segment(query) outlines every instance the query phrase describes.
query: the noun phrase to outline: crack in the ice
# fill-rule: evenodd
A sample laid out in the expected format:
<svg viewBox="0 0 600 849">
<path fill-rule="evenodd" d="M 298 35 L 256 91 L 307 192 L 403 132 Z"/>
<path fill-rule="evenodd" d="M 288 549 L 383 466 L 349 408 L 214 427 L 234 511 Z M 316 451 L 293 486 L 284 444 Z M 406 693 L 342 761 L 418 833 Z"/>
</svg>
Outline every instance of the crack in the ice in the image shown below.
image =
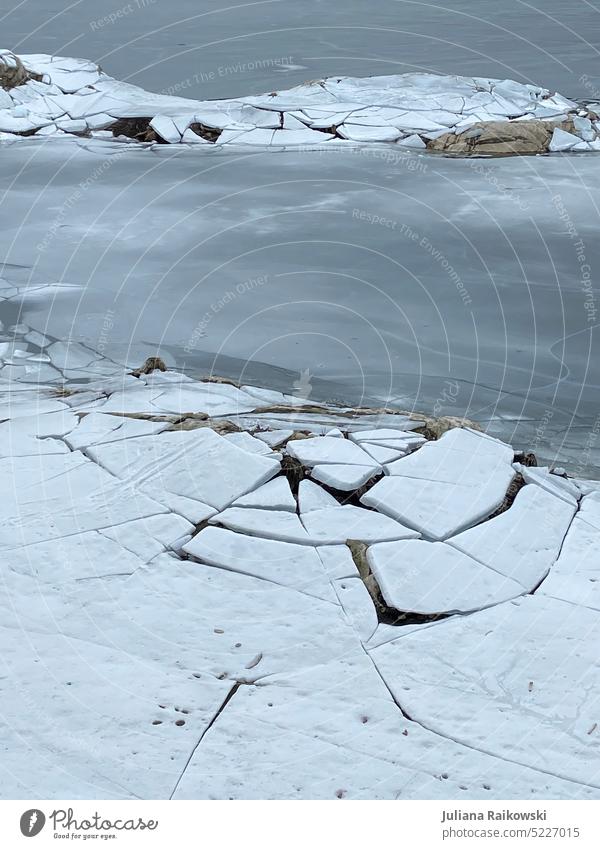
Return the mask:
<svg viewBox="0 0 600 849">
<path fill-rule="evenodd" d="M 188 555 L 186 559 L 179 557 L 177 558 L 185 562 L 197 563 L 206 567 L 213 568 L 261 581 L 270 585 L 301 594 L 313 600 L 328 604 L 337 609 L 341 608 L 341 604 L 307 592 L 297 587 L 277 582 L 266 577 L 254 574 L 250 572 L 234 570 L 222 565 L 212 563 L 208 563 L 192 555 Z M 331 586 L 331 582 L 325 573 L 328 584 Z M 332 590 L 336 598 L 335 590 L 332 586 Z M 178 553 L 174 552 L 177 557 Z"/>
<path fill-rule="evenodd" d="M 128 519 L 121 522 L 113 523 L 99 527 L 80 529 L 76 530 L 71 533 L 63 534 L 59 536 L 37 539 L 31 542 L 22 545 L 18 545 L 5 549 L 9 551 L 23 550 L 35 545 L 46 542 L 51 542 L 55 543 L 61 540 L 87 533 L 100 532 L 107 529 L 109 530 L 129 523 L 141 519 L 147 520 L 158 517 L 163 517 L 168 515 L 168 511 L 148 515 L 146 516 L 141 516 L 136 519 Z"/>
<path fill-rule="evenodd" d="M 101 575 L 90 576 L 75 578 L 75 582 L 79 582 L 97 580 L 106 579 L 104 578 L 121 577 L 125 576 L 129 577 L 134 574 L 135 570 L 134 572 L 112 573 Z"/>
<path fill-rule="evenodd" d="M 495 758 L 504 762 L 527 768 L 545 775 L 597 790 L 598 786 L 582 781 L 576 781 L 569 776 L 547 770 L 527 763 L 527 762 L 505 757 L 493 751 L 475 746 L 461 739 L 440 731 L 422 721 L 412 716 L 405 710 L 400 702 L 394 695 L 370 654 L 363 646 L 375 669 L 404 718 L 414 723 L 425 730 L 441 738 L 452 742 L 467 749 Z"/>
<path fill-rule="evenodd" d="M 377 674 L 386 688 L 392 700 L 406 720 L 443 739 L 451 741 L 470 750 L 478 752 L 505 762 L 521 766 L 552 777 L 597 790 L 596 785 L 575 781 L 571 777 L 545 770 L 521 761 L 504 757 L 495 752 L 474 746 L 465 741 L 443 733 L 410 715 L 396 697 L 378 667 L 375 661 L 355 630 L 362 649 L 369 658 Z M 458 612 L 454 615 L 467 617 L 486 609 L 490 609 L 501 604 L 506 603 L 507 599 L 503 600 L 479 609 L 462 613 Z M 563 537 L 559 552 L 552 565 L 556 562 L 573 521 L 581 506 L 581 502 L 578 502 L 578 506 Z M 347 613 L 350 624 L 352 621 L 351 616 Z M 529 594 L 525 588 L 523 595 Z M 550 566 L 548 573 L 552 570 Z M 333 582 L 329 580 L 333 587 Z M 371 638 L 376 633 L 377 628 Z"/>
<path fill-rule="evenodd" d="M 200 736 L 193 748 L 181 772 L 169 797 L 169 800 L 172 800 L 185 773 L 203 739 L 210 730 L 240 687 L 244 683 L 236 681 L 230 689 L 222 703 Z"/>
<path fill-rule="evenodd" d="M 581 504 L 583 497 L 582 495 L 577 501 L 577 507 L 562 538 L 557 554 L 548 569 L 546 573 L 534 588 L 530 592 L 531 595 L 535 594 L 549 576 L 554 566 L 560 557 L 567 537 L 575 519 L 578 515 L 581 509 Z"/>
<path fill-rule="evenodd" d="M 354 745 L 352 740 L 343 742 L 313 734 L 301 728 L 292 727 L 278 722 L 271 717 L 268 722 L 259 716 L 253 716 L 254 720 L 269 727 L 274 725 L 283 730 L 306 737 L 312 740 L 316 737 L 325 744 L 339 749 L 353 752 L 367 758 L 397 765 L 401 765 L 418 773 L 427 776 L 440 777 L 426 767 L 420 766 L 416 756 L 412 758 L 406 758 L 401 755 L 386 757 L 385 753 L 376 753 L 363 751 Z M 426 727 L 420 722 L 408 715 L 392 694 L 386 682 L 383 678 L 383 683 L 390 695 L 392 701 L 406 721 L 441 739 L 447 740 L 474 751 L 480 751 Z M 254 682 L 255 686 L 269 686 L 269 678 L 275 678 L 282 673 L 274 672 L 264 676 Z M 493 753 L 480 752 L 495 760 L 507 761 L 507 760 Z M 576 786 L 592 786 L 569 778 L 564 780 Z M 534 766 L 525 765 L 530 771 L 542 774 L 548 774 Z M 369 657 L 378 676 L 382 677 L 373 660 Z"/>
<path fill-rule="evenodd" d="M 125 481 L 113 472 L 94 457 L 89 455 L 87 452 L 92 445 L 76 449 L 78 451 L 88 460 L 107 473 L 116 480 L 121 482 L 126 485 Z"/>
</svg>

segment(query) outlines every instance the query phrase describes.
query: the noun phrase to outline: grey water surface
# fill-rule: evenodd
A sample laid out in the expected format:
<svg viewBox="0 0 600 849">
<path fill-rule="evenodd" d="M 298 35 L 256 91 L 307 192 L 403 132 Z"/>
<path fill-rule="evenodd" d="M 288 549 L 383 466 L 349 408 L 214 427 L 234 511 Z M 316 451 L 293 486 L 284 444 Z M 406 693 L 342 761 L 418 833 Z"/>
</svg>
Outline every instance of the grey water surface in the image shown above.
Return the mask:
<svg viewBox="0 0 600 849">
<path fill-rule="evenodd" d="M 134 145 L 48 139 L 0 146 L 0 276 L 32 291 L 20 304 L 21 319 L 56 336 L 80 339 L 114 357 L 157 349 L 191 374 L 211 371 L 293 392 L 295 385 L 308 386 L 314 398 L 352 403 L 392 401 L 406 408 L 468 416 L 490 426 L 491 431 L 587 477 L 600 469 L 600 367 L 598 363 L 599 160 L 592 154 L 466 161 L 398 153 L 386 145 L 342 151 L 231 152 L 141 148 Z M 44 0 L 10 5 L 0 2 L 3 45 L 19 52 L 49 52 L 95 59 L 112 75 L 154 90 L 199 98 L 230 96 L 286 87 L 320 75 L 399 73 L 415 70 L 490 75 L 538 82 L 572 96 L 596 98 L 600 15 L 590 3 L 532 2 L 454 2 L 441 5 L 412 2 L 263 2 L 237 5 L 212 2 L 81 2 L 58 8 Z"/>
<path fill-rule="evenodd" d="M 523 82 L 537 82 L 572 96 L 600 97 L 600 71 L 598 61 L 600 18 L 597 5 L 585 0 L 444 0 L 438 3 L 407 0 L 260 0 L 243 3 L 224 0 L 80 0 L 59 4 L 48 0 L 0 1 L 0 29 L 3 45 L 20 53 L 40 52 L 84 57 L 101 63 L 109 74 L 155 91 L 172 91 L 195 98 L 214 98 L 261 92 L 328 75 L 371 75 L 422 71 L 510 78 Z"/>
</svg>

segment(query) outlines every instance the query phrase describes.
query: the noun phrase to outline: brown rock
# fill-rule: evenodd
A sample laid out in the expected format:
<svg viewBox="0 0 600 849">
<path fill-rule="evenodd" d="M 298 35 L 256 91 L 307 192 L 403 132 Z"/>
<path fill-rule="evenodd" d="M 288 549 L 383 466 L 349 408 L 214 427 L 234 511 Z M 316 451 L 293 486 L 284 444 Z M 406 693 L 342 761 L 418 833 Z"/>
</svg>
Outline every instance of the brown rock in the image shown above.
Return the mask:
<svg viewBox="0 0 600 849">
<path fill-rule="evenodd" d="M 206 140 L 214 143 L 218 139 L 222 132 L 222 129 L 210 127 L 199 122 L 195 122 L 190 125 L 189 129 Z"/>
<path fill-rule="evenodd" d="M 417 428 L 415 432 L 419 433 L 429 440 L 437 440 L 447 431 L 454 428 L 465 427 L 478 431 L 482 431 L 482 428 L 475 422 L 463 417 L 446 416 L 436 417 L 431 417 L 419 414 L 418 418 L 425 421 L 425 425 L 421 428 Z"/>
<path fill-rule="evenodd" d="M 136 377 L 149 374 L 156 370 L 164 372 L 167 371 L 166 365 L 160 357 L 149 357 L 141 367 L 131 372 L 130 374 Z"/>
<path fill-rule="evenodd" d="M 30 79 L 40 79 L 39 75 L 33 74 L 27 71 L 18 57 L 11 54 L 11 59 L 17 64 L 8 64 L 4 61 L 2 56 L 0 56 L 0 87 L 7 90 L 23 84 Z"/>
<path fill-rule="evenodd" d="M 122 136 L 140 141 L 158 141 L 156 135 L 150 126 L 151 117 L 136 117 L 134 118 L 122 118 L 117 120 L 107 128 L 117 137 Z"/>
<path fill-rule="evenodd" d="M 543 153 L 547 152 L 554 128 L 559 125 L 565 130 L 571 122 L 555 122 L 536 120 L 528 121 L 500 121 L 482 122 L 475 124 L 460 134 L 448 133 L 428 142 L 427 147 L 429 151 L 438 151 L 458 155 L 482 155 L 505 156 Z"/>
</svg>

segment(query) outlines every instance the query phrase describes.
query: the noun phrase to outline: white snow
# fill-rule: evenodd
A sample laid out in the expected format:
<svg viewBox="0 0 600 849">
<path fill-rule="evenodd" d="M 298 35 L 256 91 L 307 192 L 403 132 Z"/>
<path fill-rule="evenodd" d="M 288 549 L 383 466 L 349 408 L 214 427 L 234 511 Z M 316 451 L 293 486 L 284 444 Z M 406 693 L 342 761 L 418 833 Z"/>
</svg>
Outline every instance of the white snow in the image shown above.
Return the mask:
<svg viewBox="0 0 600 849">
<path fill-rule="evenodd" d="M 325 436 L 305 439 L 291 440 L 286 444 L 286 453 L 300 461 L 304 465 L 308 467 L 324 464 L 343 464 L 360 465 L 372 467 L 374 465 L 371 457 L 362 450 L 359 446 L 348 440 Z"/>
<path fill-rule="evenodd" d="M 296 501 L 292 493 L 288 482 L 285 477 L 277 477 L 272 480 L 233 502 L 233 507 L 249 507 L 296 512 L 297 506 Z"/>
<path fill-rule="evenodd" d="M 575 512 L 575 507 L 541 488 L 531 484 L 523 487 L 518 493 L 512 505 L 507 511 L 492 519 L 449 539 L 451 545 L 493 569 L 500 574 L 518 581 L 527 591 L 532 591 L 544 577 L 558 556 L 565 536 Z"/>
<path fill-rule="evenodd" d="M 513 452 L 509 446 L 467 430 L 457 428 L 447 431 L 438 441 L 426 443 L 421 449 L 386 466 L 389 476 L 382 479 L 361 498 L 362 502 L 403 522 L 433 539 L 444 539 L 490 515 L 502 502 L 514 474 L 512 466 Z"/>
<path fill-rule="evenodd" d="M 553 565 L 551 571 L 538 590 L 538 594 L 550 596 L 600 611 L 600 526 L 596 526 L 586 521 L 584 512 L 580 512 L 573 521 L 565 538 L 559 557 Z"/>
<path fill-rule="evenodd" d="M 393 144 L 408 151 L 425 151 L 427 139 L 446 132 L 461 132 L 476 122 L 545 119 L 565 120 L 573 114 L 576 136 L 556 128 L 550 150 L 591 149 L 598 136 L 585 107 L 540 87 L 511 81 L 418 73 L 378 76 L 367 78 L 333 77 L 299 85 L 289 90 L 222 100 L 200 101 L 153 93 L 109 77 L 94 63 L 78 59 L 37 54 L 21 57 L 27 69 L 43 75 L 43 82 L 32 81 L 0 95 L 0 130 L 18 140 L 18 133 L 35 131 L 49 138 L 59 134 L 63 137 L 109 127 L 118 118 L 150 118 L 150 126 L 162 143 L 196 145 L 199 152 L 212 144 L 221 147 L 322 148 L 330 144 Z M 218 131 L 217 138 L 209 141 L 189 129 L 195 122 Z M 6 52 L 5 61 L 17 61 Z M 595 116 L 590 103 L 590 116 Z"/>
<path fill-rule="evenodd" d="M 339 506 L 339 502 L 329 493 L 321 487 L 307 479 L 302 479 L 299 484 L 298 497 L 299 509 L 301 514 L 314 510 L 319 510 L 323 508 Z"/>
<path fill-rule="evenodd" d="M 35 542 L 58 538 L 87 530 L 110 527 L 132 520 L 165 512 L 165 508 L 129 483 L 118 479 L 76 451 L 72 454 L 55 454 L 39 455 L 5 458 L 0 460 L 0 474 L 4 483 L 4 495 L 0 505 L 0 544 L 8 549 Z"/>
<path fill-rule="evenodd" d="M 549 148 L 551 152 L 561 152 L 570 150 L 576 146 L 581 141 L 579 137 L 573 134 L 556 127 L 553 131 L 553 133 Z"/>
<path fill-rule="evenodd" d="M 315 549 L 309 546 L 293 544 L 276 540 L 253 537 L 222 528 L 206 527 L 184 546 L 184 550 L 202 562 L 225 569 L 269 581 L 329 601 L 335 601 L 329 578 Z"/>
<path fill-rule="evenodd" d="M 461 552 L 442 542 L 429 542 L 421 540 L 408 540 L 397 542 L 383 542 L 370 546 L 367 553 L 367 559 L 387 604 L 401 611 L 425 614 L 467 612 L 501 602 L 523 593 L 523 587 L 515 581 L 502 576 Z"/>
<path fill-rule="evenodd" d="M 597 752 L 597 695 L 600 673 L 596 660 L 600 626 L 596 611 L 536 594 L 513 600 L 464 617 L 456 617 L 428 628 L 423 628 L 373 650 L 370 654 L 398 702 L 411 717 L 434 732 L 507 761 L 532 767 L 546 774 L 600 788 Z M 496 789 L 494 780 L 489 785 L 492 791 Z"/>
<path fill-rule="evenodd" d="M 184 496 L 222 510 L 234 500 L 271 479 L 280 469 L 278 460 L 245 451 L 235 446 L 209 428 L 201 428 L 193 431 L 175 431 L 92 447 L 88 449 L 89 456 L 115 476 L 160 500 L 163 493 Z"/>
<path fill-rule="evenodd" d="M 0 764 L 0 796 L 3 798 L 598 798 L 596 685 L 599 599 L 600 493 L 593 482 L 576 484 L 542 468 L 513 467 L 513 450 L 497 440 L 464 429 L 451 430 L 435 443 L 425 442 L 410 429 L 420 424 L 400 416 L 355 413 L 329 406 L 326 413 L 261 413 L 261 406 L 296 406 L 304 401 L 248 386 L 198 382 L 171 371 L 140 377 L 75 342 L 57 343 L 43 336 L 28 340 L 49 350 L 59 373 L 65 369 L 83 382 L 61 397 L 48 387 L 20 384 L 10 373 L 0 389 L 7 421 L 0 423 L 0 544 L 4 548 L 0 601 L 4 671 L 0 674 L 3 756 Z M 386 602 L 397 610 L 424 615 L 451 614 L 446 621 L 385 625 L 355 563 L 346 539 L 359 540 Z M 312 479 L 299 480 L 297 500 L 272 450 L 300 427 L 329 435 L 290 442 L 290 456 L 298 456 Z M 186 412 L 230 417 L 245 429 L 222 437 L 204 420 L 196 430 L 168 430 L 173 419 Z M 506 512 L 487 520 L 516 470 L 528 481 Z M 278 111 L 254 112 L 247 102 L 225 116 L 231 124 L 252 116 L 270 133 Z M 12 362 L 30 362 L 26 336 L 37 333 L 26 324 L 4 353 Z M 306 86 L 294 96 L 315 100 L 314 112 L 342 102 L 321 86 Z M 383 105 L 376 120 L 395 120 L 400 110 L 393 83 L 385 88 L 392 105 Z M 377 511 L 356 507 L 357 491 L 376 476 L 385 476 L 363 496 Z M 181 131 L 187 116 L 180 103 L 161 111 Z M 443 107 L 454 105 L 440 93 L 424 119 L 441 120 Z M 249 433 L 255 422 L 278 421 L 280 432 Z M 318 481 L 346 493 L 343 506 Z M 123 415 L 141 413 L 162 419 L 159 422 Z M 405 444 L 406 457 L 390 459 Z"/>
<path fill-rule="evenodd" d="M 247 507 L 231 507 L 209 519 L 211 524 L 219 523 L 227 528 L 247 534 L 271 539 L 309 544 L 311 540 L 296 514 L 283 510 L 262 509 Z"/>
<path fill-rule="evenodd" d="M 396 521 L 379 513 L 351 505 L 338 506 L 315 509 L 301 515 L 301 520 L 311 540 L 322 544 L 344 543 L 348 538 L 368 543 L 390 540 L 406 539 L 418 536 L 417 532 L 402 525 Z"/>
<path fill-rule="evenodd" d="M 365 484 L 372 478 L 381 472 L 381 467 L 377 465 L 368 466 L 362 465 L 353 465 L 329 464 L 327 465 L 318 465 L 313 468 L 311 472 L 312 478 L 328 486 L 341 491 L 348 491 L 355 490 Z"/>
</svg>

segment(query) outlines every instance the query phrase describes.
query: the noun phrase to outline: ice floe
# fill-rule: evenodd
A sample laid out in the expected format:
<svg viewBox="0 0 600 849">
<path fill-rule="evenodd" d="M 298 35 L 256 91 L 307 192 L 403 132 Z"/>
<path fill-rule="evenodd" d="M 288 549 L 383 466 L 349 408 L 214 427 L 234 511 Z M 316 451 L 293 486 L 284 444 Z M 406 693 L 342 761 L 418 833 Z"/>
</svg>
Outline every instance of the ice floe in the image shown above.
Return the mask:
<svg viewBox="0 0 600 849">
<path fill-rule="evenodd" d="M 65 438 L 65 443 L 72 449 L 83 449 L 93 445 L 104 444 L 140 436 L 150 435 L 158 433 L 167 427 L 167 423 L 149 421 L 108 414 L 100 412 L 96 413 L 91 412 L 80 419 L 76 419 L 78 426 L 72 428 Z"/>
<path fill-rule="evenodd" d="M 331 580 L 350 577 L 359 577 L 359 573 L 349 548 L 345 545 L 329 545 L 316 548 L 319 556 Z"/>
<path fill-rule="evenodd" d="M 388 605 L 401 611 L 423 614 L 466 612 L 498 603 L 522 594 L 524 590 L 519 583 L 503 576 L 443 542 L 430 542 L 419 540 L 407 540 L 399 542 L 382 542 L 369 547 L 367 557 L 384 598 Z"/>
<path fill-rule="evenodd" d="M 341 605 L 351 624 L 356 630 L 362 642 L 367 643 L 374 633 L 378 625 L 377 614 L 370 595 L 364 583 L 360 577 L 347 577 L 333 580 L 333 586 Z"/>
<path fill-rule="evenodd" d="M 481 799 L 484 794 L 491 798 L 595 798 L 593 790 L 580 783 L 567 781 L 477 750 L 430 731 L 404 717 L 389 696 L 389 692 L 364 653 L 349 653 L 315 665 L 272 676 L 260 687 L 239 687 L 224 713 L 216 721 L 192 759 L 174 798 L 217 798 L 420 799 Z"/>
<path fill-rule="evenodd" d="M 509 447 L 463 429 L 454 429 L 447 432 L 437 441 L 427 443 L 415 453 L 392 462 L 385 467 L 388 474 L 362 497 L 362 502 L 414 528 L 430 539 L 444 539 L 492 514 L 503 502 L 509 485 L 515 473 L 512 467 L 513 452 Z"/>
<path fill-rule="evenodd" d="M 297 515 L 284 510 L 273 510 L 244 507 L 231 507 L 209 519 L 211 524 L 219 524 L 236 531 L 254 536 L 259 536 L 271 539 L 310 545 L 311 540 Z"/>
<path fill-rule="evenodd" d="M 311 472 L 311 476 L 316 480 L 321 482 L 334 489 L 344 492 L 358 489 L 382 471 L 380 465 L 360 465 L 348 464 L 344 465 L 338 464 L 316 465 Z"/>
<path fill-rule="evenodd" d="M 553 474 L 549 468 L 541 467 L 528 467 L 516 462 L 514 467 L 521 475 L 526 483 L 532 483 L 538 485 L 552 494 L 562 499 L 575 506 L 581 496 L 581 492 L 578 486 L 567 478 L 557 474 Z"/>
<path fill-rule="evenodd" d="M 389 144 L 411 155 L 430 149 L 460 154 L 491 154 L 534 153 L 595 150 L 599 137 L 593 103 L 588 108 L 540 86 L 490 78 L 413 73 L 362 78 L 332 77 L 306 82 L 291 89 L 223 100 L 199 101 L 153 93 L 111 78 L 95 64 L 85 60 L 39 54 L 16 56 L 5 49 L 1 54 L 0 69 L 7 79 L 0 96 L 0 130 L 9 141 L 37 134 L 46 139 L 93 136 L 148 143 L 194 146 L 200 152 L 212 147 L 320 149 L 342 145 Z"/>
<path fill-rule="evenodd" d="M 291 588 L 328 601 L 335 601 L 329 579 L 317 552 L 311 547 L 264 538 L 256 538 L 222 528 L 206 527 L 183 547 L 185 551 L 204 563 L 255 577 Z"/>
<path fill-rule="evenodd" d="M 44 454 L 62 454 L 69 453 L 69 449 L 66 443 L 66 435 L 78 425 L 79 419 L 70 411 L 64 409 L 59 411 L 10 419 L 0 424 L 0 457 L 34 456 Z"/>
<path fill-rule="evenodd" d="M 503 575 L 517 581 L 528 591 L 533 590 L 545 576 L 557 557 L 570 524 L 577 508 L 534 484 L 523 486 L 518 493 L 510 509 L 496 517 L 448 539 L 449 544 Z"/>
<path fill-rule="evenodd" d="M 107 646 L 61 634 L 41 634 L 28 630 L 29 651 L 23 651 L 23 638 L 19 631 L 2 627 L 3 663 L 6 672 L 0 681 L 0 695 L 3 705 L 1 726 L 4 741 L 2 795 L 24 789 L 37 796 L 56 796 L 66 793 L 72 798 L 168 798 L 184 767 L 195 742 L 215 716 L 229 688 L 227 683 L 205 673 L 200 682 L 190 671 L 149 658 L 133 657 L 126 644 Z"/>
<path fill-rule="evenodd" d="M 337 506 L 311 510 L 301 516 L 302 522 L 311 540 L 316 543 L 323 544 L 343 543 L 348 539 L 353 539 L 368 543 L 372 543 L 387 540 L 407 539 L 419 535 L 413 530 L 405 527 L 396 521 L 384 515 L 352 505 Z"/>
<path fill-rule="evenodd" d="M 35 542 L 58 538 L 87 530 L 107 528 L 135 519 L 166 512 L 166 508 L 127 482 L 118 479 L 78 452 L 68 454 L 33 455 L 0 459 L 0 473 L 4 482 L 4 496 L 0 505 L 0 545 L 9 549 Z"/>
<path fill-rule="evenodd" d="M 290 488 L 288 481 L 285 477 L 277 477 L 260 487 L 234 501 L 232 507 L 248 507 L 296 512 L 297 506 L 296 501 Z"/>
<path fill-rule="evenodd" d="M 323 464 L 341 464 L 373 466 L 373 460 L 359 446 L 348 440 L 341 440 L 336 437 L 323 436 L 323 437 L 289 441 L 286 446 L 286 452 L 304 465 L 311 467 Z"/>
<path fill-rule="evenodd" d="M 339 507 L 339 503 L 334 497 L 321 487 L 306 478 L 299 482 L 298 500 L 299 508 L 301 514 L 329 507 Z"/>
<path fill-rule="evenodd" d="M 587 511 L 582 510 L 574 519 L 565 538 L 558 558 L 553 565 L 549 574 L 539 589 L 539 593 L 557 598 L 600 611 L 600 523 L 595 525 L 586 520 Z M 591 495 L 583 499 L 583 506 Z"/>
<path fill-rule="evenodd" d="M 595 656 L 600 626 L 596 611 L 547 597 L 534 595 L 512 600 L 466 617 L 457 617 L 414 632 L 370 652 L 382 676 L 407 714 L 424 727 L 468 746 L 511 762 L 534 768 L 546 774 L 600 789 L 600 766 L 597 755 L 598 667 Z"/>
<path fill-rule="evenodd" d="M 245 451 L 235 446 L 209 428 L 203 428 L 187 432 L 176 431 L 90 447 L 87 452 L 94 461 L 113 475 L 160 500 L 164 492 L 186 497 L 222 510 L 234 500 L 268 481 L 279 471 L 280 465 L 276 459 Z"/>
<path fill-rule="evenodd" d="M 7 377 L 0 387 L 7 418 L 2 422 L 0 532 L 5 567 L 0 589 L 4 669 L 1 679 L 3 748 L 0 794 L 3 798 L 482 798 L 599 798 L 600 786 L 596 745 L 594 638 L 598 625 L 600 495 L 595 482 L 574 481 L 547 469 L 516 464 L 513 448 L 480 432 L 454 427 L 433 441 L 416 432 L 425 422 L 402 414 L 312 405 L 280 392 L 191 379 L 170 371 L 136 375 L 84 346 L 56 342 L 24 326 L 4 353 L 12 363 L 47 350 L 64 385 L 57 390 Z M 186 122 L 180 105 L 167 116 L 180 133 Z M 447 120 L 441 101 L 426 120 Z"/>
</svg>

